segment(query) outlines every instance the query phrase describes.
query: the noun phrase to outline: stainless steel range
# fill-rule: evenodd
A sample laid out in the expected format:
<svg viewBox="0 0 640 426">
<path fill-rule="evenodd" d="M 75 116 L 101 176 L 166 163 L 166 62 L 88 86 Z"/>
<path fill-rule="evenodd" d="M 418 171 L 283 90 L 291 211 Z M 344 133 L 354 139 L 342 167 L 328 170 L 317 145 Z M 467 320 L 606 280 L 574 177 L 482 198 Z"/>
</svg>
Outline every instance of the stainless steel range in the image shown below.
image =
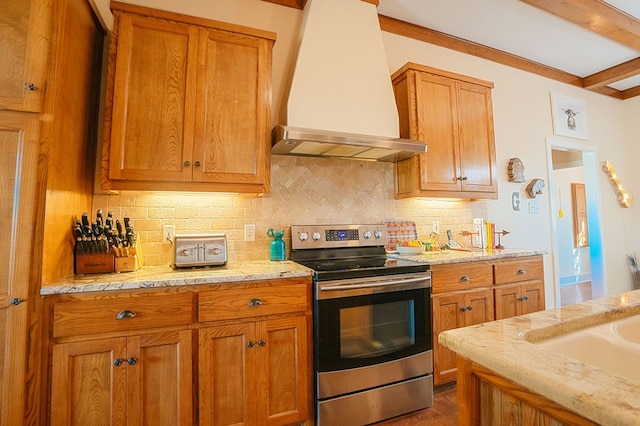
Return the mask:
<svg viewBox="0 0 640 426">
<path fill-rule="evenodd" d="M 314 270 L 314 352 L 316 415 L 318 425 L 364 425 L 432 406 L 433 402 L 433 366 L 431 330 L 431 277 L 429 265 L 387 258 L 385 251 L 387 240 L 385 224 L 363 225 L 291 226 L 292 242 L 291 259 Z"/>
</svg>

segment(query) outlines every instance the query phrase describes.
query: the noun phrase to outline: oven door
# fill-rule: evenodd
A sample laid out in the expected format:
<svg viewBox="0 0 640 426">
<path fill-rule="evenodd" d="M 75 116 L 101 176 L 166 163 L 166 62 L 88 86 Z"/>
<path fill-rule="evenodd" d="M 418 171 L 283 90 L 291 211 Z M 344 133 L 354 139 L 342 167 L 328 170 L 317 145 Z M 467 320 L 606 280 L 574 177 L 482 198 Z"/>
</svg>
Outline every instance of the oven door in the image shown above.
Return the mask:
<svg viewBox="0 0 640 426">
<path fill-rule="evenodd" d="M 412 274 L 321 282 L 316 284 L 316 302 L 314 318 L 315 336 L 315 362 L 316 372 L 332 372 L 369 366 L 409 357 L 432 349 L 431 312 L 431 280 L 430 271 L 417 274 Z"/>
</svg>

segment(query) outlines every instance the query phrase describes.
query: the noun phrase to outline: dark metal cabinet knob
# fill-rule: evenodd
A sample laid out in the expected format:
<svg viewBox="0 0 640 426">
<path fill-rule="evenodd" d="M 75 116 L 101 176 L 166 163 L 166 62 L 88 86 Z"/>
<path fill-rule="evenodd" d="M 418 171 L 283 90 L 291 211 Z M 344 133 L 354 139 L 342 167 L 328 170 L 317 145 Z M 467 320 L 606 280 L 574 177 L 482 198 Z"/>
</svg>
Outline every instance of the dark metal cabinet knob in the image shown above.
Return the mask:
<svg viewBox="0 0 640 426">
<path fill-rule="evenodd" d="M 117 319 L 120 320 L 130 318 L 134 318 L 137 316 L 136 315 L 135 311 L 127 309 L 126 309 L 124 310 L 123 310 L 117 314 Z"/>
<path fill-rule="evenodd" d="M 519 269 L 517 272 L 517 274 L 522 275 L 526 273 L 526 270 L 524 269 Z"/>
<path fill-rule="evenodd" d="M 262 347 L 266 345 L 266 341 L 262 339 L 260 341 L 259 339 L 258 345 Z"/>
<path fill-rule="evenodd" d="M 466 275 L 465 275 L 460 278 L 460 282 L 469 282 L 470 280 L 470 278 Z"/>
<path fill-rule="evenodd" d="M 255 345 L 256 344 L 252 341 L 249 341 L 247 344 L 247 345 L 249 348 L 253 348 Z"/>
<path fill-rule="evenodd" d="M 130 365 L 135 365 L 137 362 L 137 358 L 133 357 L 132 357 L 128 359 L 127 362 Z"/>
<path fill-rule="evenodd" d="M 10 300 L 10 304 L 16 306 L 22 303 L 22 300 L 18 298 L 13 298 L 11 299 Z"/>
<path fill-rule="evenodd" d="M 184 167 L 188 167 L 191 166 L 191 162 L 187 160 L 187 161 L 184 162 Z"/>
<path fill-rule="evenodd" d="M 199 161 L 195 161 L 194 164 L 195 167 L 199 167 L 201 166 L 201 162 Z"/>
<path fill-rule="evenodd" d="M 257 299 L 253 299 L 248 302 L 248 306 L 252 307 L 255 306 L 260 306 L 264 303 L 262 299 L 256 298 Z"/>
<path fill-rule="evenodd" d="M 34 91 L 38 89 L 38 88 L 34 83 L 30 83 L 28 82 L 24 84 L 24 88 L 30 91 Z"/>
<path fill-rule="evenodd" d="M 113 364 L 116 366 L 121 366 L 123 364 L 123 360 L 120 358 L 118 358 L 114 360 Z"/>
</svg>

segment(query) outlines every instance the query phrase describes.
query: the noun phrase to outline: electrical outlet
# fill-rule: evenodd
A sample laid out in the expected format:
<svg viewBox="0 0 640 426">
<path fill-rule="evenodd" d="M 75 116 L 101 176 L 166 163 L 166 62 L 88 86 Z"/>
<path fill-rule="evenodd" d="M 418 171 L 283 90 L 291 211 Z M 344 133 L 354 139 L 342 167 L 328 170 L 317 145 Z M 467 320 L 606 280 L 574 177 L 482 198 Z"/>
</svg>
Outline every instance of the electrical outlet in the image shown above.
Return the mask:
<svg viewBox="0 0 640 426">
<path fill-rule="evenodd" d="M 432 224 L 432 232 L 438 234 L 440 233 L 440 222 L 438 221 L 433 221 Z"/>
<path fill-rule="evenodd" d="M 474 233 L 477 234 L 473 236 L 473 245 L 476 247 L 482 247 L 484 246 L 483 242 L 484 236 L 483 228 L 484 220 L 483 218 L 474 218 Z"/>
<path fill-rule="evenodd" d="M 255 241 L 255 224 L 245 224 L 245 228 L 244 239 L 246 241 Z"/>
<path fill-rule="evenodd" d="M 163 242 L 167 242 L 172 243 L 175 235 L 176 230 L 175 225 L 163 225 Z"/>
</svg>

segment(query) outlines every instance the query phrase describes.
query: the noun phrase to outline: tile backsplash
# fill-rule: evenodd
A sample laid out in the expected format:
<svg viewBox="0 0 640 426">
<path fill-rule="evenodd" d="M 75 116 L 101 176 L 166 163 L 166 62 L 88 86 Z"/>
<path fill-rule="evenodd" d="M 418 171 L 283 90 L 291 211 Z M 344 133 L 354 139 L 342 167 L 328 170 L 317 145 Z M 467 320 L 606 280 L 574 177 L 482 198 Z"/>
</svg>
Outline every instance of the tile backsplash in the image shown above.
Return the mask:
<svg viewBox="0 0 640 426">
<path fill-rule="evenodd" d="M 126 193 L 119 195 L 94 195 L 93 209 L 113 212 L 115 218 L 130 217 L 140 238 L 145 265 L 168 265 L 172 259 L 172 246 L 162 239 L 162 225 L 175 224 L 177 233 L 224 232 L 227 236 L 229 262 L 269 259 L 269 240 L 265 230 L 272 228 L 285 230 L 285 242 L 290 249 L 290 225 L 325 223 L 340 224 L 363 223 L 379 223 L 393 219 L 415 220 L 420 238 L 426 238 L 431 231 L 432 221 L 439 220 L 441 232 L 438 236 L 438 242 L 446 242 L 446 229 L 451 229 L 459 242 L 468 246 L 468 237 L 457 236 L 462 229 L 471 231 L 474 217 L 486 217 L 486 202 L 428 200 L 424 199 L 394 200 L 393 164 L 363 161 L 297 157 L 271 156 L 271 193 L 262 197 L 250 195 L 206 193 Z M 256 241 L 244 241 L 244 224 L 254 224 L 256 229 Z"/>
</svg>

